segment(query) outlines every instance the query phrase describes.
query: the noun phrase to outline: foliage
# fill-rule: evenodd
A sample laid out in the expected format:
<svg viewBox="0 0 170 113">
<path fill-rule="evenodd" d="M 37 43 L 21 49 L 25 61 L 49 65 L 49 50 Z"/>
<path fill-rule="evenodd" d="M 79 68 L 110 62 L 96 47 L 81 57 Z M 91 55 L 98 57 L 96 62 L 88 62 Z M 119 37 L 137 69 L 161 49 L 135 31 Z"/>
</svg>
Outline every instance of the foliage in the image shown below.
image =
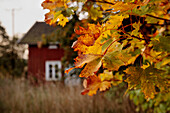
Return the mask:
<svg viewBox="0 0 170 113">
<path fill-rule="evenodd" d="M 122 1 L 112 0 L 45 0 L 42 4 L 43 8 L 51 11 L 45 15 L 45 21 L 50 25 L 59 23 L 59 25 L 64 26 L 68 22 L 72 15 L 81 15 L 88 12 L 88 19 L 92 21 L 87 21 L 86 26 L 79 26 L 75 31 L 76 34 L 79 35 L 78 40 L 74 42 L 72 46 L 74 50 L 78 52 L 78 56 L 75 60 L 75 68 L 83 68 L 79 76 L 87 79 L 84 82 L 85 89 L 81 94 L 87 94 L 91 95 L 96 94 L 97 90 L 104 91 L 109 88 L 113 85 L 117 85 L 124 81 L 128 83 L 128 91 L 132 89 L 141 89 L 145 96 L 146 100 L 153 99 L 158 92 L 162 93 L 169 92 L 170 63 L 169 56 L 170 58 L 169 49 L 169 33 L 170 15 L 169 17 L 170 3 L 166 0 L 126 0 Z M 72 69 L 70 69 L 66 72 L 68 72 Z"/>
<path fill-rule="evenodd" d="M 16 76 L 21 76 L 23 74 L 24 68 L 26 65 L 26 60 L 23 59 L 23 56 L 25 49 L 24 50 L 25 47 L 21 45 L 20 46 L 16 43 L 18 39 L 17 37 L 13 37 L 13 39 L 10 39 L 6 32 L 4 27 L 0 25 L 0 70 L 1 70 L 0 74 L 7 76 L 5 75 L 12 75 L 13 77 Z"/>
<path fill-rule="evenodd" d="M 137 106 L 136 110 L 137 112 L 142 111 L 146 113 L 165 113 L 170 112 L 170 93 L 158 93 L 155 97 L 154 99 L 148 101 L 144 98 L 144 94 L 142 93 L 140 89 L 135 90 L 131 91 L 130 90 L 129 95 L 130 99 L 133 100 L 134 104 Z"/>
</svg>

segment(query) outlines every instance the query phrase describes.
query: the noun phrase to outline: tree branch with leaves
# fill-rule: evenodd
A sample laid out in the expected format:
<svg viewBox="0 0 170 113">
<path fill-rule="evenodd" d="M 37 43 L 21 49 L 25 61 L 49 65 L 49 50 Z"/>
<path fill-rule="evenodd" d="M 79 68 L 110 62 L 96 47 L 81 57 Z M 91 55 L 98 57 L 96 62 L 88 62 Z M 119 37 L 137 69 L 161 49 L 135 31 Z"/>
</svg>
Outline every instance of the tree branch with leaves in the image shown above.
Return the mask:
<svg viewBox="0 0 170 113">
<path fill-rule="evenodd" d="M 82 13 L 88 13 L 88 17 L 84 18 L 88 20 L 86 25 L 82 26 L 76 27 L 75 32 L 79 36 L 72 46 L 73 50 L 78 52 L 78 55 L 75 59 L 75 68 L 83 68 L 79 76 L 85 78 L 84 83 L 85 88 L 82 94 L 86 94 L 91 95 L 96 94 L 97 90 L 104 91 L 109 88 L 113 85 L 117 85 L 123 82 L 128 82 L 128 91 L 134 89 L 141 89 L 144 94 L 146 99 L 153 99 L 158 92 L 163 93 L 169 92 L 170 80 L 169 82 L 170 74 L 170 59 L 169 61 L 170 55 L 170 48 L 169 44 L 170 40 L 169 31 L 170 17 L 169 13 L 170 9 L 170 4 L 168 0 L 126 0 L 122 1 L 106 0 L 45 0 L 42 4 L 43 9 L 49 9 L 49 13 L 45 15 L 45 22 L 51 25 L 57 24 L 63 26 L 69 21 L 73 15 L 78 15 L 80 18 Z M 157 87 L 160 90 L 156 90 Z M 68 73 L 71 69 L 67 71 Z M 76 5 L 81 4 L 83 5 Z"/>
</svg>

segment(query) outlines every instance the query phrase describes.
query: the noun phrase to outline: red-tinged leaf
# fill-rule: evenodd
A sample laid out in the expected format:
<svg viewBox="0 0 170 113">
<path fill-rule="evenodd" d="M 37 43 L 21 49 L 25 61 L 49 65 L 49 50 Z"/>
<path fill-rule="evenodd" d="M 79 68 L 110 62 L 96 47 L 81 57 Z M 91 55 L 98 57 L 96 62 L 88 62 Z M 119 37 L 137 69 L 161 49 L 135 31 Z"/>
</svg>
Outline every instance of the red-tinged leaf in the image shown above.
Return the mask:
<svg viewBox="0 0 170 113">
<path fill-rule="evenodd" d="M 97 59 L 102 57 L 102 55 L 88 54 L 80 54 L 75 60 L 75 66 L 79 67 L 80 66 L 85 64 L 86 63 L 92 62 L 93 61 Z"/>
<path fill-rule="evenodd" d="M 79 76 L 80 77 L 88 77 L 94 75 L 94 73 L 98 71 L 98 70 L 101 66 L 102 62 L 101 61 L 101 57 L 97 57 L 97 58 L 86 64 L 85 68 L 82 70 Z"/>
<path fill-rule="evenodd" d="M 98 90 L 103 91 L 104 91 L 109 88 L 111 87 L 111 83 L 107 81 L 101 81 L 101 78 L 95 75 L 91 76 L 90 75 L 87 79 L 87 83 L 85 84 L 87 84 L 85 89 L 83 90 L 81 94 L 86 95 L 84 94 L 89 94 L 87 95 L 91 96 L 97 93 Z"/>
<path fill-rule="evenodd" d="M 78 35 L 86 34 L 87 33 L 87 29 L 83 28 L 84 27 L 79 26 L 79 29 L 75 30 L 75 33 Z"/>
<path fill-rule="evenodd" d="M 87 94 L 89 91 L 89 89 L 85 89 L 80 93 L 83 95 Z"/>
</svg>

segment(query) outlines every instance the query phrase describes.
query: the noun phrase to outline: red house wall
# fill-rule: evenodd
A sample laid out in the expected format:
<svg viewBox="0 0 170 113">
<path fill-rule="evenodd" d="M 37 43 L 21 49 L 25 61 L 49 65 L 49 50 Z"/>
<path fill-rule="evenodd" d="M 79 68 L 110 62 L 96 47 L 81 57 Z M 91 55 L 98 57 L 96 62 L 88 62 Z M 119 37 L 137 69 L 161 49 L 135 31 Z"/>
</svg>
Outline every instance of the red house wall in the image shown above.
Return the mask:
<svg viewBox="0 0 170 113">
<path fill-rule="evenodd" d="M 39 48 L 36 47 L 38 46 L 29 46 L 29 52 L 28 67 L 28 76 L 31 76 L 29 75 L 33 76 L 42 77 L 42 75 L 44 80 L 45 78 L 45 61 L 61 60 L 61 59 L 64 55 L 64 50 L 60 48 L 56 49 L 49 49 L 48 46 L 43 47 Z"/>
</svg>

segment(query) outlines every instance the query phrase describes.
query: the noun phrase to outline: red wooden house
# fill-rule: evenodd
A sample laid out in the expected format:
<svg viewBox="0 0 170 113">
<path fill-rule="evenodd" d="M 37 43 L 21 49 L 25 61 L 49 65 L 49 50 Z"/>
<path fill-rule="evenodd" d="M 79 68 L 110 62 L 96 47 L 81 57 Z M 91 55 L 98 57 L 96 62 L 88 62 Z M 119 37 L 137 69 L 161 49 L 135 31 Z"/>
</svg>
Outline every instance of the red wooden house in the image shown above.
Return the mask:
<svg viewBox="0 0 170 113">
<path fill-rule="evenodd" d="M 44 79 L 48 81 L 53 80 L 60 80 L 62 76 L 61 67 L 62 69 L 61 59 L 64 55 L 64 50 L 59 47 L 59 44 L 50 44 L 42 45 L 42 47 L 40 47 L 40 45 L 42 41 L 42 36 L 50 34 L 56 30 L 57 29 L 53 27 L 48 25 L 44 22 L 36 22 L 24 36 L 18 41 L 20 45 L 21 44 L 27 44 L 29 45 L 28 50 L 29 50 L 28 63 L 28 76 L 40 76 L 44 78 Z"/>
</svg>

